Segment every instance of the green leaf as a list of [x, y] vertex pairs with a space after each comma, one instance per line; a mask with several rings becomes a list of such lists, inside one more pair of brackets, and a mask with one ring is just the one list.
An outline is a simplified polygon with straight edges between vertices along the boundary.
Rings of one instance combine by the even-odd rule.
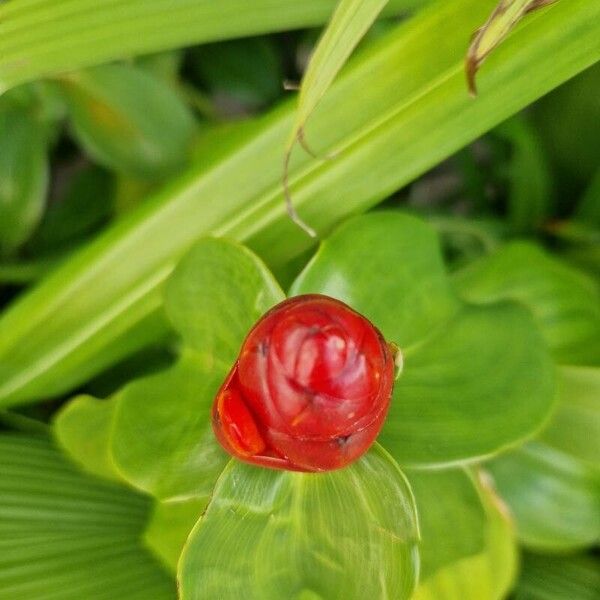
[[[517, 554], [512, 525], [501, 502], [480, 472], [477, 480], [473, 482], [479, 493], [481, 505], [485, 513], [485, 520], [481, 532], [484, 537], [484, 546], [478, 554], [471, 555], [447, 564], [433, 573], [423, 577], [412, 600], [499, 600], [507, 597], [507, 592], [512, 588], [517, 568]], [[444, 510], [458, 520], [458, 528], [453, 521], [445, 523], [441, 520], [430, 524], [436, 526], [427, 530], [427, 521], [423, 529], [423, 555], [427, 556], [428, 538], [434, 553], [441, 542], [458, 547], [461, 536], [468, 535], [475, 522], [469, 524], [466, 520], [473, 512], [462, 512], [456, 502], [450, 507], [438, 509], [440, 513]], [[439, 473], [433, 472], [423, 475], [432, 481]], [[445, 497], [436, 499], [441, 504], [445, 504]], [[431, 503], [422, 507], [424, 511]], [[417, 502], [422, 499], [417, 496]]]
[[49, 254], [62, 251], [77, 244], [96, 230], [110, 218], [113, 208], [113, 182], [109, 174], [105, 171], [90, 165], [77, 172], [69, 182], [64, 194], [50, 205], [37, 229], [27, 245], [29, 251], [35, 254]]
[[544, 222], [551, 215], [554, 203], [552, 173], [542, 146], [539, 134], [533, 126], [523, 117], [515, 117], [495, 129], [495, 133], [509, 142], [511, 146], [511, 155], [508, 167], [508, 214], [509, 220], [516, 231], [537, 231]]
[[401, 465], [445, 464], [488, 455], [532, 435], [548, 415], [554, 400], [552, 364], [533, 320], [526, 310], [516, 305], [505, 303], [481, 307], [461, 303], [451, 289], [449, 278], [444, 273], [440, 249], [434, 230], [417, 219], [399, 213], [379, 212], [349, 220], [327, 240], [292, 287], [292, 293], [325, 293], [344, 301], [371, 319], [389, 340], [399, 344], [404, 356], [404, 371], [395, 386], [391, 407], [380, 438], [382, 443]]
[[70, 456], [83, 470], [100, 477], [119, 480], [119, 475], [112, 461], [110, 453], [110, 435], [116, 400], [99, 400], [89, 396], [80, 396], [75, 398], [63, 407], [54, 420], [54, 430], [57, 441]]
[[500, 0], [498, 5], [484, 24], [475, 34], [468, 51], [466, 61], [466, 69], [469, 89], [473, 95], [477, 94], [475, 79], [477, 73], [482, 63], [488, 56], [504, 39], [522, 18], [529, 12], [552, 3], [557, 0]]
[[472, 302], [485, 303], [508, 299], [520, 302], [529, 308], [535, 317], [558, 362], [565, 364], [578, 364], [589, 365], [600, 364], [600, 292], [597, 284], [593, 279], [546, 254], [538, 247], [525, 243], [511, 243], [493, 254], [478, 261], [457, 274], [455, 280], [457, 288], [465, 299]]
[[597, 600], [600, 589], [600, 561], [597, 556], [578, 555], [557, 557], [538, 555], [527, 552], [523, 554], [523, 563], [520, 577], [514, 595], [514, 600]]
[[94, 160], [107, 167], [121, 172], [144, 177], [156, 177], [170, 173], [185, 164], [195, 132], [195, 123], [190, 111], [175, 92], [163, 82], [142, 69], [129, 65], [107, 65], [62, 76], [61, 84], [68, 103], [69, 114], [77, 140]]
[[487, 517], [477, 486], [467, 471], [462, 469], [447, 469], [445, 470], [425, 471], [409, 470], [407, 475], [413, 491], [418, 509], [421, 540], [419, 548], [421, 563], [419, 576], [420, 582], [424, 582], [442, 568], [467, 558], [484, 552], [486, 544], [485, 533]]
[[[293, 106], [289, 105], [257, 123], [231, 132], [206, 137], [202, 160], [185, 177], [157, 194], [75, 256], [26, 297], [16, 302], [0, 319], [0, 404], [5, 406], [51, 397], [70, 389], [165, 332], [160, 320], [161, 288], [178, 260], [198, 237], [211, 233], [246, 242], [273, 267], [281, 267], [313, 244], [286, 216], [281, 179], [281, 160], [287, 136], [293, 125]], [[347, 216], [367, 209], [453, 152], [598, 59], [597, 28], [600, 6], [587, 0], [569, 0], [530, 18], [490, 58], [489, 67], [479, 80], [486, 92], [474, 103], [465, 93], [462, 69], [465, 39], [492, 7], [491, 0], [456, 0], [427, 9], [382, 38], [333, 85], [309, 121], [307, 133], [321, 154], [338, 153], [335, 161], [318, 163], [298, 152], [290, 166], [290, 183], [295, 205], [304, 219], [323, 235]], [[2, 4], [0, 22], [5, 28], [8, 16], [24, 0]], [[138, 41], [137, 31], [114, 28], [122, 39]], [[149, 15], [148, 0], [127, 4]], [[224, 4], [211, 2], [210, 7], [226, 19]], [[0, 35], [0, 60], [15, 60], [3, 53], [2, 41], [11, 39]], [[187, 15], [186, 29], [198, 23]], [[80, 21], [60, 21], [68, 28]], [[167, 32], [163, 17], [157, 27]], [[93, 10], [107, 6], [94, 1]], [[304, 7], [306, 3], [293, 2], [292, 7]], [[32, 36], [39, 30], [29, 27]]]
[[[45, 0], [32, 3], [27, 0], [11, 0], [10, 6], [3, 2], [0, 6], [0, 92], [19, 83], [91, 65], [167, 49], [223, 39], [243, 37], [255, 34], [321, 25], [325, 22], [337, 0], [304, 0], [300, 3], [293, 0], [255, 0], [250, 4], [245, 0], [220, 0], [217, 6], [212, 0], [179, 0], [175, 7], [172, 0], [113, 0], [110, 4], [79, 0], [74, 4], [63, 4], [58, 8], [53, 0]], [[422, 5], [423, 0], [390, 0], [390, 12], [399, 12]]]
[[23, 111], [4, 108], [0, 112], [0, 256], [14, 251], [29, 238], [41, 218], [45, 204], [48, 181], [48, 163], [46, 155], [46, 141], [41, 125]]
[[492, 474], [500, 494], [507, 503], [516, 520], [519, 539], [527, 546], [535, 549], [551, 551], [566, 551], [594, 544], [600, 537], [600, 470], [589, 467], [565, 453], [538, 442], [533, 442], [520, 449], [495, 459], [486, 466]]
[[310, 116], [355, 48], [383, 9], [388, 0], [339, 0], [334, 13], [309, 61], [308, 67], [302, 81], [299, 95], [296, 119], [286, 153], [290, 154], [296, 141], [304, 142], [304, 128]]
[[209, 495], [219, 474], [225, 465], [227, 457], [215, 441], [210, 420], [210, 411], [215, 396], [239, 352], [241, 345], [249, 330], [261, 316], [285, 297], [266, 267], [248, 250], [230, 241], [208, 238], [198, 242], [180, 262], [166, 286], [166, 310], [183, 341], [179, 362], [169, 369], [127, 385], [118, 395], [111, 435], [112, 458], [120, 473], [133, 485], [162, 499], [179, 499], [191, 496], [204, 497]]
[[270, 104], [283, 94], [283, 68], [277, 46], [272, 39], [259, 37], [233, 40], [200, 46], [193, 49], [189, 61], [191, 67], [200, 80], [209, 90], [216, 103], [215, 109], [226, 114], [245, 114]]
[[559, 403], [550, 423], [541, 434], [541, 439], [546, 443], [580, 460], [600, 467], [600, 368], [572, 367], [562, 367], [559, 371]]
[[111, 440], [111, 454], [118, 471], [129, 483], [161, 499], [182, 499], [192, 496], [200, 497], [209, 495], [219, 474], [225, 465], [227, 457], [215, 440], [209, 417], [213, 399], [226, 374], [223, 368], [202, 360], [194, 353], [184, 355], [176, 365], [165, 371], [129, 384], [120, 393], [115, 411]]
[[344, 598], [348, 600], [370, 598], [409, 598], [417, 579], [417, 548], [418, 530], [414, 502], [408, 483], [392, 459], [377, 445], [364, 457], [346, 469], [317, 475], [268, 470], [231, 461], [219, 480], [205, 515], [194, 529], [185, 547], [179, 566], [179, 587], [182, 600], [246, 598], [250, 600], [317, 598]]
[[229, 241], [207, 238], [198, 242], [178, 265], [168, 283], [165, 294], [166, 309], [171, 321], [186, 343], [200, 353], [208, 355], [228, 368], [232, 365], [239, 352], [242, 343], [251, 328], [260, 317], [276, 304], [284, 300], [285, 296], [270, 272], [254, 254], [242, 246]]
[[209, 500], [208, 496], [203, 498], [194, 498], [181, 501], [163, 502], [156, 502], [149, 524], [144, 535], [145, 543], [163, 562], [172, 573], [176, 574], [178, 561], [185, 543], [191, 531], [203, 513]]
[[79, 473], [45, 438], [19, 434], [4, 434], [0, 435], [0, 579], [0, 597], [4, 599], [25, 598], [58, 598], [66, 600], [125, 598], [129, 600], [168, 600], [176, 598], [175, 585], [158, 563], [143, 547], [140, 539], [149, 513], [149, 501], [136, 493]]
[[[318, 251], [290, 288], [290, 295], [322, 293], [344, 301], [376, 323], [386, 338], [404, 348], [414, 345], [445, 323], [456, 313], [460, 306], [447, 277], [436, 232], [421, 219], [399, 213], [386, 212], [370, 214], [347, 221], [321, 244]], [[392, 272], [393, 277], [383, 275]]]

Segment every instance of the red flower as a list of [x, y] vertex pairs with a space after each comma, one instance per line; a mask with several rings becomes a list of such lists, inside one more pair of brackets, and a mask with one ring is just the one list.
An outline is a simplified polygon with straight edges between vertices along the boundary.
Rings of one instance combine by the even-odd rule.
[[377, 329], [365, 318], [340, 301], [322, 295], [305, 295], [286, 300], [269, 311], [252, 329], [243, 344], [240, 355], [218, 393], [213, 406], [213, 428], [220, 443], [230, 454], [246, 462], [273, 468], [303, 471], [325, 471], [344, 467], [364, 454], [376, 439], [386, 417], [394, 381], [394, 352]]

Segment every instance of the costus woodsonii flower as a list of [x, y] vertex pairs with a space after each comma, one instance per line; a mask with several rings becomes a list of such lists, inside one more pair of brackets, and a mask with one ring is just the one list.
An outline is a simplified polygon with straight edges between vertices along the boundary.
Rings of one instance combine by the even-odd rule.
[[340, 301], [322, 295], [304, 295], [289, 299], [276, 306], [263, 316], [250, 332], [243, 344], [239, 356], [216, 397], [213, 407], [212, 422], [217, 439], [230, 454], [246, 462], [267, 467], [300, 471], [326, 471], [344, 467], [364, 454], [374, 442], [384, 422], [389, 406], [394, 380], [394, 347], [386, 342], [377, 328], [364, 317]]

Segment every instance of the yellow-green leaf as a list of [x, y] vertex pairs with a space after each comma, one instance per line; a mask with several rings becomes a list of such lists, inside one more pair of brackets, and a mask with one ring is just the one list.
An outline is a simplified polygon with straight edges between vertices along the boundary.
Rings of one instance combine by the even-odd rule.
[[552, 3], [557, 0], [501, 0], [484, 25], [475, 34], [468, 51], [466, 61], [466, 69], [469, 89], [474, 96], [477, 92], [475, 78], [478, 70], [482, 63], [493, 50], [498, 46], [525, 14], [541, 7]]

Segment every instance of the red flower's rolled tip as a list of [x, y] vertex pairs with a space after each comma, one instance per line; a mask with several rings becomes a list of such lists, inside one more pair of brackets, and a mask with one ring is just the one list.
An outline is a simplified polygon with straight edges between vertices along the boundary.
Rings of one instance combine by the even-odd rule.
[[243, 461], [267, 467], [300, 471], [326, 471], [344, 467], [364, 454], [376, 439], [387, 414], [394, 380], [394, 347], [386, 343], [381, 334], [368, 320], [337, 300], [319, 295], [294, 297], [273, 308], [255, 325], [242, 346], [239, 357], [217, 395], [213, 408], [213, 426], [217, 439], [228, 452]]

